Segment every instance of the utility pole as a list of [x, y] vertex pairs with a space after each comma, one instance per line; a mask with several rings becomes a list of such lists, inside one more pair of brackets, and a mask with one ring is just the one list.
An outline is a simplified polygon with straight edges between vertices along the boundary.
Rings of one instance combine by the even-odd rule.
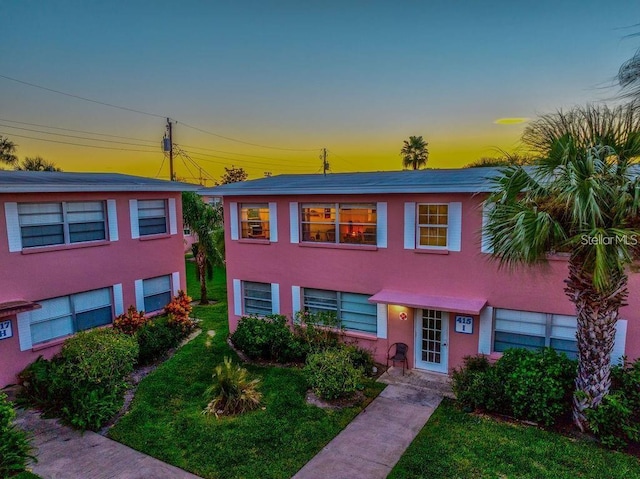
[[170, 119], [171, 118], [167, 118], [167, 126], [169, 145], [169, 149], [170, 171], [170, 181], [175, 181], [174, 171], [173, 158], [173, 152], [172, 129], [172, 123]]
[[327, 172], [330, 168], [329, 167], [329, 164], [327, 160], [327, 149], [325, 148], [322, 149], [322, 154], [320, 157], [323, 161], [323, 174], [325, 177]]

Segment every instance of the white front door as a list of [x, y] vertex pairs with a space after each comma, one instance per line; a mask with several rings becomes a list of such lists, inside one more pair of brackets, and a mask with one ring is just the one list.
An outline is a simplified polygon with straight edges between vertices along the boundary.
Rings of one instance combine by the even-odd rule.
[[441, 311], [428, 309], [417, 309], [415, 320], [415, 368], [424, 369], [436, 372], [448, 373], [448, 335], [449, 313]]

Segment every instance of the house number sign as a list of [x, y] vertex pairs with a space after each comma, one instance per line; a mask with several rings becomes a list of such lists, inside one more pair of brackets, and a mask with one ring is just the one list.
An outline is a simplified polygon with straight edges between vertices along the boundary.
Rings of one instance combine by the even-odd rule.
[[0, 340], [5, 339], [7, 339], [13, 336], [11, 319], [6, 321], [0, 321]]
[[463, 316], [457, 315], [455, 322], [455, 331], [459, 333], [473, 334], [473, 317], [469, 316]]

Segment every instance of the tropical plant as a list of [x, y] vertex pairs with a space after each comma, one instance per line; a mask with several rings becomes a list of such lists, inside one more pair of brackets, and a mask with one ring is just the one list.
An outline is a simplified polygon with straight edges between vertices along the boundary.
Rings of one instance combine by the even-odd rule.
[[319, 397], [330, 400], [352, 396], [361, 385], [363, 380], [363, 370], [355, 366], [353, 363], [350, 351], [345, 348], [336, 348], [310, 354], [307, 358], [304, 370], [308, 384]]
[[10, 165], [14, 165], [18, 160], [17, 156], [14, 154], [16, 149], [14, 143], [7, 138], [0, 136], [0, 163], [4, 163]]
[[636, 103], [613, 108], [591, 105], [541, 117], [525, 129], [523, 140], [538, 156], [534, 165], [527, 168], [517, 165], [504, 168], [493, 180], [495, 189], [488, 199], [488, 218], [484, 229], [497, 260], [503, 265], [533, 264], [545, 262], [548, 252], [562, 250], [570, 252], [565, 292], [576, 308], [577, 320], [578, 369], [573, 406], [573, 420], [581, 430], [587, 427], [585, 410], [597, 407], [609, 391], [611, 357], [619, 308], [624, 304], [628, 294], [626, 265], [633, 261], [640, 232], [638, 228], [638, 210], [640, 206], [640, 182], [633, 168], [640, 154], [640, 111]]
[[200, 282], [200, 304], [204, 305], [208, 304], [206, 278], [207, 261], [220, 266], [224, 266], [224, 252], [217, 241], [220, 237], [216, 230], [222, 229], [222, 212], [219, 206], [213, 206], [206, 204], [198, 194], [194, 192], [183, 192], [182, 196], [183, 202], [183, 221], [198, 238], [198, 244], [196, 258], [196, 262], [199, 274]]
[[33, 450], [29, 442], [27, 434], [23, 431], [17, 428], [14, 422], [15, 416], [15, 412], [11, 404], [4, 393], [0, 392], [0, 477], [12, 477], [13, 475], [25, 470], [28, 458], [35, 460], [35, 457], [31, 454]]
[[503, 156], [491, 157], [483, 157], [475, 161], [464, 166], [463, 168], [490, 167], [494, 167], [514, 165], [525, 165], [533, 163], [533, 158], [529, 156], [516, 153], [512, 154], [504, 154]]
[[128, 335], [133, 335], [143, 326], [151, 320], [146, 317], [144, 311], [137, 311], [137, 309], [134, 305], [130, 305], [126, 313], [119, 315], [114, 319], [113, 326], [114, 329]]
[[221, 415], [233, 415], [242, 413], [258, 408], [263, 395], [256, 389], [260, 379], [250, 380], [246, 369], [232, 363], [231, 359], [225, 356], [223, 363], [216, 366], [213, 376], [214, 384], [205, 391], [205, 397], [212, 398], [202, 413], [208, 415], [214, 414], [217, 418]]
[[194, 322], [190, 317], [192, 310], [191, 302], [192, 298], [186, 294], [184, 290], [179, 290], [177, 296], [173, 297], [170, 303], [165, 306], [164, 310], [168, 317], [168, 323], [174, 327], [176, 327], [182, 331], [185, 335], [191, 332], [195, 326]]
[[428, 143], [424, 141], [423, 136], [410, 136], [409, 139], [404, 141], [400, 154], [403, 160], [403, 166], [405, 169], [411, 167], [411, 169], [416, 170], [422, 167], [426, 166], [429, 154], [428, 147], [427, 149]]
[[14, 162], [14, 169], [18, 171], [39, 171], [56, 172], [60, 172], [63, 170], [56, 166], [55, 163], [46, 160], [39, 156], [34, 157], [25, 157], [20, 163]]
[[636, 100], [640, 99], [640, 50], [639, 48], [631, 58], [621, 65], [617, 77], [619, 85], [622, 87], [623, 97], [631, 98]]

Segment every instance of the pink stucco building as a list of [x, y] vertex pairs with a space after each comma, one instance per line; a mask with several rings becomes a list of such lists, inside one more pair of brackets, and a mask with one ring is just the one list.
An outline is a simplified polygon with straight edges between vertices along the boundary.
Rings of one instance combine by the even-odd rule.
[[180, 191], [198, 188], [192, 185], [117, 174], [0, 171], [0, 387], [15, 382], [15, 375], [40, 355], [50, 358], [58, 351], [65, 338], [79, 331], [111, 324], [114, 316], [122, 313], [131, 305], [148, 312], [160, 310], [179, 289], [185, 289], [184, 252]]
[[[230, 326], [233, 331], [242, 315], [278, 313], [292, 317], [298, 310], [335, 310], [348, 336], [373, 351], [377, 360], [384, 363], [389, 346], [399, 341], [409, 346], [409, 367], [447, 374], [461, 363], [464, 356], [481, 353], [496, 356], [509, 347], [535, 348], [547, 345], [575, 356], [576, 321], [573, 307], [563, 292], [567, 266], [566, 256], [550, 256], [547, 265], [513, 270], [499, 269], [482, 239], [483, 201], [490, 189], [486, 178], [496, 172], [491, 168], [313, 175], [284, 175], [201, 190], [201, 194], [216, 194], [224, 197], [229, 313]], [[640, 308], [638, 275], [631, 274], [629, 305], [622, 308], [613, 355], [616, 362], [624, 353], [632, 359], [640, 356]]]

